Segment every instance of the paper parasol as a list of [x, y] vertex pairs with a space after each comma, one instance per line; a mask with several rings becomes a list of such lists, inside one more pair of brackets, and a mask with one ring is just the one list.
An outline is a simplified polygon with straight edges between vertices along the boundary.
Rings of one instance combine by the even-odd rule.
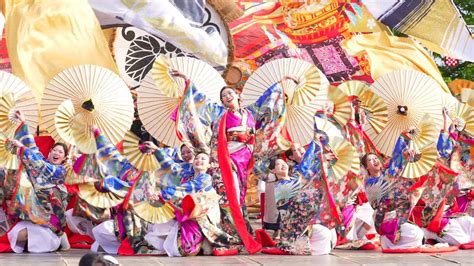
[[20, 163], [18, 157], [18, 155], [16, 154], [11, 153], [7, 146], [8, 146], [8, 139], [4, 134], [0, 133], [0, 166], [5, 167], [3, 168], [14, 170], [18, 169]]
[[140, 118], [147, 131], [159, 141], [169, 146], [174, 147], [178, 146], [180, 142], [176, 136], [175, 123], [171, 118], [177, 107], [184, 91], [184, 80], [180, 78], [176, 78], [176, 83], [168, 74], [168, 70], [178, 70], [187, 76], [195, 85], [201, 93], [205, 94], [207, 98], [220, 103], [219, 95], [220, 89], [226, 85], [219, 73], [209, 65], [197, 59], [186, 57], [180, 57], [169, 59], [169, 68], [165, 59], [160, 56], [155, 62], [153, 68], [145, 77], [138, 91], [137, 105]]
[[344, 177], [350, 171], [357, 175], [359, 174], [360, 170], [360, 162], [358, 153], [354, 146], [349, 142], [341, 138], [335, 137], [330, 139], [329, 146], [334, 154], [337, 158], [336, 163], [331, 166], [333, 173], [335, 178], [339, 179]]
[[330, 140], [335, 137], [342, 138], [343, 138], [341, 131], [332, 123], [325, 119], [315, 116], [314, 119], [314, 124], [315, 122], [314, 128], [325, 132], [328, 136]]
[[328, 96], [328, 100], [333, 103], [333, 117], [341, 126], [345, 126], [350, 118], [351, 118], [352, 109], [351, 107], [351, 103], [348, 98], [348, 95], [343, 92], [342, 90], [337, 87], [331, 86], [329, 90]]
[[402, 176], [408, 178], [416, 178], [424, 175], [433, 168], [438, 157], [438, 153], [435, 144], [429, 144], [420, 150], [419, 152], [412, 161], [407, 162], [405, 167], [402, 173]]
[[4, 98], [0, 104], [0, 130], [9, 137], [20, 123], [15, 116], [15, 111], [20, 110], [23, 114], [25, 118], [25, 122], [28, 126], [30, 133], [34, 134], [36, 132], [38, 121], [38, 104], [33, 94], [24, 82], [17, 77], [7, 72], [0, 71], [0, 97]]
[[448, 83], [448, 88], [449, 87], [453, 95], [458, 95], [462, 93], [464, 91], [462, 90], [470, 89], [470, 90], [474, 89], [474, 81], [467, 80], [463, 79], [457, 79]]
[[378, 135], [369, 125], [364, 126], [364, 129], [379, 151], [387, 155], [391, 155], [400, 133], [406, 130], [412, 126], [416, 126], [425, 114], [431, 115], [438, 129], [440, 127], [442, 119], [441, 114], [441, 101], [439, 93], [435, 93], [439, 90], [439, 85], [432, 79], [428, 76], [420, 72], [411, 70], [402, 70], [391, 72], [384, 75], [375, 81], [371, 88], [378, 95], [382, 98], [387, 105], [388, 111], [388, 123]]
[[[321, 110], [328, 102], [327, 97], [328, 91], [328, 87], [325, 87], [320, 90], [317, 93], [315, 101], [304, 105], [296, 105], [288, 104], [286, 105], [287, 111], [287, 119], [285, 123], [290, 136], [293, 141], [302, 145], [306, 145], [313, 139], [314, 135], [314, 127], [313, 121], [314, 115], [317, 110]], [[292, 86], [297, 86], [291, 81], [284, 81], [283, 84], [284, 88]]]
[[457, 102], [455, 106], [454, 111], [454, 112], [450, 114], [452, 120], [453, 119], [460, 119], [465, 122], [465, 126], [464, 130], [469, 134], [474, 137], [474, 108], [466, 104]]
[[147, 154], [142, 152], [139, 148], [139, 143], [140, 139], [131, 131], [127, 131], [123, 143], [123, 150], [124, 150], [123, 154], [129, 161], [133, 165], [139, 170], [148, 171], [152, 171], [156, 170], [160, 167], [158, 162], [154, 154]]
[[146, 200], [133, 205], [133, 208], [136, 214], [141, 218], [148, 222], [160, 224], [161, 223], [165, 223], [175, 218], [175, 214], [174, 209], [168, 202], [151, 203]]
[[[74, 125], [81, 130], [72, 130], [74, 141], [81, 139], [79, 142], [83, 142], [90, 143], [90, 127], [95, 124], [99, 127], [104, 134], [111, 142], [115, 144], [122, 140], [123, 137], [132, 124], [134, 108], [131, 94], [128, 88], [121, 78], [111, 71], [102, 67], [91, 65], [79, 65], [65, 70], [56, 75], [49, 83], [44, 91], [43, 98], [41, 105], [44, 126], [55, 140], [59, 140], [59, 132], [65, 132], [65, 128], [58, 132], [55, 122], [56, 118], [56, 111], [65, 100], [71, 100], [73, 108], [72, 111], [66, 102], [62, 108], [68, 109], [70, 116], [73, 112], [73, 118], [69, 118], [79, 123], [70, 123], [70, 126]], [[87, 147], [81, 147], [80, 143], [68, 142], [71, 144], [77, 144], [81, 151], [87, 150]], [[65, 139], [65, 141], [71, 141], [70, 135]], [[79, 125], [80, 122], [84, 126]]]
[[384, 128], [388, 121], [388, 114], [387, 107], [383, 99], [370, 90], [369, 85], [363, 82], [359, 81], [347, 81], [342, 83], [337, 87], [349, 96], [354, 96], [358, 98], [359, 104], [359, 108], [364, 111], [368, 122], [374, 131], [378, 133]]
[[418, 124], [412, 139], [415, 148], [419, 148], [424, 147], [435, 142], [439, 134], [439, 131], [434, 121], [430, 116], [426, 114], [422, 119], [419, 124]]
[[286, 76], [293, 76], [299, 79], [299, 84], [295, 88], [284, 90], [288, 98], [288, 102], [292, 105], [304, 105], [315, 101], [318, 90], [329, 87], [329, 82], [323, 73], [316, 67], [312, 64], [303, 60], [292, 58], [283, 58], [281, 59], [277, 59], [267, 63], [256, 70], [250, 77], [245, 84], [243, 91], [244, 97], [243, 102], [243, 106], [247, 106], [253, 103], [271, 86], [275, 83], [281, 80]]
[[79, 191], [79, 197], [95, 207], [102, 208], [109, 208], [114, 207], [123, 202], [125, 195], [118, 195], [105, 189], [101, 188], [99, 181], [94, 183], [86, 183], [78, 185]]

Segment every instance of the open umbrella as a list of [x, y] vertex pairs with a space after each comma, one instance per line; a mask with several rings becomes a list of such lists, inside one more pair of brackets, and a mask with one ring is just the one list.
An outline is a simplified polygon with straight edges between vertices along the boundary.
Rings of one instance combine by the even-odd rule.
[[108, 190], [101, 185], [101, 182], [95, 182], [93, 183], [84, 183], [78, 185], [79, 190], [78, 194], [80, 198], [84, 200], [93, 206], [100, 208], [109, 208], [114, 207], [123, 202], [126, 193], [123, 193], [120, 195], [117, 194]]
[[150, 202], [145, 200], [138, 203], [134, 204], [133, 208], [136, 214], [141, 218], [149, 222], [158, 224], [167, 222], [175, 218], [175, 212], [173, 208], [170, 203], [161, 201], [159, 202], [150, 203]]
[[20, 161], [19, 163], [18, 155], [11, 152], [8, 146], [9, 144], [10, 146], [8, 139], [4, 134], [0, 133], [0, 166], [5, 167], [3, 168], [15, 170], [18, 169], [19, 165]]
[[[59, 133], [72, 132], [73, 138], [70, 134], [63, 139], [71, 144], [77, 144], [80, 150], [84, 152], [89, 150], [89, 146], [81, 147], [81, 143], [91, 143], [93, 138], [89, 128], [93, 125], [97, 125], [109, 140], [115, 144], [121, 141], [126, 132], [131, 126], [133, 119], [133, 100], [128, 88], [121, 78], [111, 71], [102, 67], [91, 65], [79, 65], [65, 70], [56, 75], [49, 83], [44, 92], [41, 107], [43, 119], [42, 123], [54, 139], [58, 140], [61, 137]], [[58, 126], [74, 126], [76, 129], [65, 129], [57, 130], [56, 121], [56, 116], [58, 107], [67, 112], [66, 123]], [[65, 103], [63, 102], [70, 99], [70, 102]], [[78, 143], [75, 142], [80, 139]]]
[[349, 142], [342, 138], [336, 137], [330, 138], [329, 139], [329, 146], [332, 151], [337, 159], [336, 163], [331, 166], [334, 176], [338, 179], [343, 178], [350, 171], [355, 174], [358, 175], [360, 171], [360, 162], [358, 153], [354, 146]]
[[426, 173], [432, 169], [435, 164], [436, 160], [438, 157], [438, 153], [436, 148], [434, 144], [429, 144], [416, 152], [418, 152], [414, 157], [414, 158], [409, 160], [406, 164], [401, 176], [408, 178], [416, 178], [426, 174]]
[[412, 140], [413, 143], [415, 148], [420, 148], [434, 143], [439, 135], [439, 131], [433, 119], [427, 114], [422, 118], [422, 119], [417, 126], [413, 135]]
[[342, 83], [337, 87], [350, 97], [357, 97], [359, 104], [359, 108], [364, 111], [368, 122], [374, 131], [378, 133], [383, 129], [388, 121], [388, 114], [387, 107], [383, 99], [370, 90], [370, 87], [367, 83], [359, 81], [347, 81]]
[[243, 100], [243, 106], [248, 106], [257, 100], [263, 93], [267, 89], [275, 83], [281, 80], [286, 76], [293, 76], [299, 78], [299, 84], [294, 87], [289, 87], [284, 91], [287, 95], [289, 104], [294, 105], [303, 105], [314, 102], [318, 91], [329, 86], [329, 82], [323, 73], [314, 65], [304, 60], [292, 58], [283, 58], [271, 61], [258, 68], [250, 77], [245, 84], [243, 91], [245, 96]]
[[371, 87], [373, 91], [383, 99], [387, 106], [388, 110], [388, 121], [386, 126], [378, 133], [370, 126], [366, 125], [364, 129], [379, 151], [387, 155], [391, 155], [397, 139], [401, 133], [409, 128], [418, 124], [426, 113], [432, 118], [438, 129], [441, 124], [441, 99], [439, 93], [435, 93], [440, 89], [438, 83], [428, 76], [420, 72], [411, 70], [400, 70], [388, 73], [376, 80]]
[[128, 160], [132, 164], [138, 169], [145, 171], [153, 171], [159, 169], [159, 164], [154, 154], [149, 154], [143, 153], [139, 147], [140, 143], [139, 144], [140, 139], [132, 132], [128, 131], [125, 136], [123, 143], [123, 154]]
[[38, 121], [38, 104], [33, 94], [24, 82], [14, 75], [0, 70], [0, 95], [1, 99], [0, 106], [0, 130], [8, 136], [10, 137], [13, 132], [19, 124], [15, 116], [15, 112], [18, 110], [22, 112], [25, 118], [25, 121], [28, 126], [30, 132], [32, 133], [36, 132]]
[[184, 91], [184, 81], [180, 78], [173, 79], [169, 74], [169, 70], [177, 70], [184, 74], [193, 82], [200, 92], [204, 93], [208, 99], [215, 102], [219, 101], [219, 93], [222, 87], [226, 86], [225, 82], [217, 71], [205, 62], [189, 57], [181, 57], [173, 58], [168, 60], [160, 56], [155, 62], [151, 71], [145, 77], [140, 87], [137, 91], [138, 95], [137, 103], [139, 116], [147, 131], [160, 142], [172, 147], [178, 146], [180, 142], [176, 135], [175, 124], [172, 117], [179, 103]]

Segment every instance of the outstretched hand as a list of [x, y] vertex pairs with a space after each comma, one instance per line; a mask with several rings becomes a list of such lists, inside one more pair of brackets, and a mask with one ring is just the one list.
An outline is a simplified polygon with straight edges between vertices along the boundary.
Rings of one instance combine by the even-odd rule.
[[146, 141], [142, 144], [147, 148], [147, 150], [152, 152], [153, 153], [158, 150], [158, 147], [151, 141]]
[[18, 109], [15, 113], [15, 115], [16, 119], [23, 123], [24, 121], [25, 123], [25, 118], [23, 113], [19, 110]]
[[187, 76], [181, 72], [177, 70], [169, 70], [168, 72], [170, 76], [175, 77], [179, 77], [185, 79], [183, 80], [188, 80]]
[[287, 75], [283, 77], [282, 81], [291, 80], [297, 84], [301, 83], [300, 82], [299, 79], [295, 76], [291, 75]]

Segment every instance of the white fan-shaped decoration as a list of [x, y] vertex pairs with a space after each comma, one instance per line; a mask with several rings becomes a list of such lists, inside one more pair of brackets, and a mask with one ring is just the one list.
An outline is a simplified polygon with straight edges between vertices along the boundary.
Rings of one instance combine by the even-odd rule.
[[287, 201], [295, 196], [301, 190], [301, 186], [298, 180], [287, 180], [289, 181], [281, 182], [281, 181], [276, 185], [275, 190], [275, 199], [277, 202], [281, 200], [286, 201]]
[[387, 155], [391, 155], [397, 139], [402, 132], [413, 126], [416, 126], [426, 113], [433, 118], [435, 124], [438, 129], [441, 127], [442, 117], [441, 97], [439, 93], [440, 89], [438, 83], [428, 76], [420, 72], [411, 70], [402, 70], [388, 73], [376, 80], [371, 89], [384, 100], [387, 105], [388, 111], [388, 122], [384, 129], [378, 134], [368, 125], [364, 127], [364, 129], [379, 151]]
[[11, 153], [8, 147], [8, 139], [5, 135], [0, 132], [0, 167], [5, 167], [3, 168], [15, 170], [18, 169], [20, 162], [18, 158], [18, 155], [16, 154]]
[[436, 124], [432, 118], [427, 114], [426, 114], [419, 123], [416, 128], [415, 133], [413, 136], [412, 140], [415, 148], [419, 149], [428, 145], [431, 143], [435, 142], [439, 134], [439, 130], [436, 126]]
[[[59, 134], [55, 124], [57, 108], [64, 103], [65, 100], [70, 100], [72, 104], [73, 110], [69, 109], [73, 114], [73, 118], [69, 118], [75, 120], [84, 126], [75, 125], [78, 130], [72, 129], [74, 135], [73, 139], [81, 138], [81, 142], [91, 143], [87, 139], [92, 137], [89, 129], [93, 124], [97, 125], [109, 140], [115, 144], [122, 140], [125, 133], [130, 127], [133, 120], [133, 115], [134, 109], [132, 96], [128, 88], [121, 78], [111, 71], [103, 67], [92, 65], [79, 65], [65, 70], [56, 75], [49, 83], [44, 92], [41, 107], [43, 120], [42, 123], [54, 139], [59, 140]], [[69, 137], [65, 140], [71, 144], [78, 144], [78, 148], [83, 152], [89, 148], [81, 147], [79, 143], [71, 142]]]
[[246, 82], [243, 91], [244, 96], [243, 102], [243, 106], [247, 106], [253, 103], [261, 96], [264, 91], [277, 82], [281, 80], [286, 76], [291, 76], [297, 78], [299, 82], [298, 86], [284, 90], [288, 98], [287, 102], [292, 105], [304, 105], [315, 101], [318, 91], [329, 86], [329, 82], [323, 73], [312, 64], [304, 60], [292, 58], [283, 58], [281, 59], [277, 59], [267, 63], [256, 70]]
[[318, 117], [314, 116], [314, 123], [315, 123], [314, 127], [324, 132], [328, 135], [329, 139], [330, 140], [334, 138], [339, 138], [343, 139], [343, 137], [341, 131], [332, 123], [325, 119]]
[[169, 146], [174, 147], [179, 146], [180, 142], [176, 135], [175, 123], [172, 119], [172, 116], [176, 110], [184, 91], [184, 80], [180, 78], [171, 78], [169, 75], [169, 70], [177, 70], [187, 76], [195, 85], [200, 92], [205, 94], [210, 101], [220, 102], [219, 95], [220, 89], [226, 85], [220, 74], [209, 65], [197, 59], [186, 57], [173, 58], [168, 61], [169, 67], [167, 65], [167, 60], [159, 57], [155, 62], [153, 69], [146, 75], [139, 89], [137, 90], [138, 96], [137, 102], [139, 115], [147, 131], [159, 141]]
[[[153, 67], [150, 71], [152, 76], [155, 81], [157, 88], [161, 90], [167, 97], [181, 97], [183, 93], [185, 83], [184, 79], [171, 77], [168, 71], [175, 70], [182, 73], [193, 82], [197, 89], [213, 102], [220, 102], [219, 92], [226, 84], [220, 73], [211, 66], [205, 62], [191, 57], [181, 57], [167, 58], [161, 54], [154, 62]], [[173, 87], [169, 88], [168, 85], [175, 85], [178, 84], [178, 88]]]
[[11, 135], [19, 121], [16, 121], [15, 112], [18, 110], [22, 112], [25, 118], [25, 122], [28, 126], [30, 133], [36, 132], [38, 121], [38, 112], [39, 106], [32, 92], [22, 80], [10, 73], [2, 71], [0, 71], [0, 97], [7, 97], [9, 102], [9, 106], [1, 105], [1, 112], [2, 114], [0, 118], [0, 130], [9, 136]]

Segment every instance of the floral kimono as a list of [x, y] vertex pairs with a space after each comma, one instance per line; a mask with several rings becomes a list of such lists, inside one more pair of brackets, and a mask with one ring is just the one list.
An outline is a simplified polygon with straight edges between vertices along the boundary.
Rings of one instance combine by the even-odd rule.
[[474, 146], [474, 139], [466, 134], [464, 133], [457, 134], [455, 133], [441, 132], [438, 144], [438, 150], [443, 161], [450, 168], [454, 171], [459, 173], [454, 186], [456, 198], [451, 207], [449, 214], [465, 213], [473, 196], [474, 180], [474, 166], [470, 152], [472, 146]]
[[168, 174], [176, 175], [174, 179], [181, 179], [177, 185], [163, 187], [160, 193], [163, 198], [174, 203], [177, 208], [175, 211], [179, 229], [177, 235], [179, 252], [183, 256], [194, 255], [199, 252], [204, 237], [210, 242], [213, 247], [224, 247], [228, 248], [230, 245], [238, 243], [237, 239], [227, 234], [218, 227], [220, 220], [220, 211], [218, 201], [218, 196], [212, 185], [212, 177], [207, 173], [189, 176], [189, 169], [183, 168], [183, 164], [176, 162], [161, 149], [155, 151], [155, 155], [161, 166], [161, 170], [167, 171]]
[[381, 176], [370, 177], [365, 180], [365, 190], [370, 204], [375, 211], [374, 218], [375, 228], [379, 234], [388, 238], [393, 243], [397, 243], [400, 237], [400, 227], [407, 222], [412, 211], [422, 192], [421, 187], [413, 187], [416, 180], [407, 179], [400, 176], [407, 162], [405, 155], [410, 140], [403, 133], [398, 139], [388, 166], [383, 172]]
[[[350, 231], [354, 224], [355, 214], [359, 203], [363, 203], [364, 193], [364, 187], [361, 177], [351, 172], [344, 176], [338, 177], [332, 175], [331, 171], [329, 171], [328, 185], [341, 214], [343, 222], [337, 227], [337, 231], [340, 237], [343, 237]], [[348, 141], [357, 149], [360, 158], [367, 152], [372, 152], [379, 153], [362, 128], [355, 120], [351, 119], [348, 122], [345, 126], [341, 126], [331, 115], [326, 115], [319, 111], [316, 116], [323, 119], [326, 119], [337, 127], [341, 132], [346, 141]], [[356, 184], [351, 186], [351, 183]]]
[[[133, 210], [133, 204], [129, 204], [129, 201], [133, 201], [134, 192], [138, 191], [142, 194], [146, 193], [147, 188], [141, 185], [148, 183], [140, 181], [150, 179], [150, 172], [142, 171], [138, 170], [131, 164], [118, 152], [113, 144], [103, 135], [96, 136], [96, 145], [98, 150], [96, 154], [98, 162], [106, 169], [106, 178], [102, 181], [105, 185], [105, 188], [114, 193], [121, 195], [125, 195], [123, 203], [113, 208], [115, 233], [121, 242], [123, 247], [128, 247], [128, 249], [119, 250], [119, 254], [125, 254], [129, 255], [138, 254], [146, 254], [153, 253], [153, 249], [146, 241], [144, 237], [147, 232], [149, 223], [139, 217]], [[107, 180], [113, 181], [109, 185]], [[123, 182], [115, 180], [116, 177]], [[128, 184], [129, 186], [123, 184]]]
[[[256, 147], [256, 132], [259, 128], [274, 129], [278, 135], [281, 130], [283, 98], [280, 83], [276, 83], [268, 89], [253, 105], [240, 109], [240, 117], [218, 104], [207, 102], [205, 96], [199, 93], [191, 82], [189, 82], [179, 110], [178, 131], [184, 142], [189, 142], [192, 147], [210, 147], [212, 162], [218, 162], [218, 166], [210, 170], [213, 177], [213, 186], [221, 198], [219, 202], [221, 210], [221, 225], [223, 230], [230, 235], [239, 236], [248, 252], [252, 254], [260, 250], [261, 246], [252, 237], [252, 229], [248, 221], [245, 200], [247, 185], [247, 179], [253, 166], [253, 158]], [[269, 137], [274, 136], [271, 132], [264, 130], [261, 136]]]
[[[44, 221], [48, 220], [49, 228], [58, 235], [62, 235], [66, 224], [65, 211], [68, 195], [64, 182], [66, 177], [67, 171], [66, 167], [62, 165], [56, 165], [49, 163], [39, 150], [32, 135], [28, 131], [27, 125], [23, 123], [15, 133], [15, 139], [21, 141], [24, 146], [21, 149], [19, 155], [22, 165], [19, 171], [20, 176], [17, 179], [17, 187], [22, 189], [17, 189], [16, 197], [16, 203], [23, 207], [22, 209], [28, 212], [28, 219], [35, 223], [44, 224]], [[27, 183], [25, 179], [31, 181], [31, 186]]]
[[[448, 223], [448, 219], [444, 217], [446, 207], [451, 205], [455, 199], [455, 191], [454, 187], [458, 173], [454, 171], [446, 166], [446, 160], [441, 157], [436, 162], [434, 167], [424, 176], [422, 176], [415, 186], [418, 184], [424, 186], [424, 190], [421, 197], [413, 211], [411, 220], [421, 227], [426, 228], [435, 233], [440, 233], [447, 224]], [[445, 152], [442, 145], [446, 137], [444, 132], [441, 132], [438, 141], [438, 151], [441, 156]]]
[[274, 181], [271, 180], [270, 175], [264, 175], [264, 178], [260, 179], [265, 182], [265, 211], [263, 219], [265, 229], [278, 230], [282, 228], [283, 221], [287, 218], [288, 214], [287, 210], [289, 200], [293, 197], [299, 192], [301, 183], [300, 185], [299, 177], [290, 177], [287, 179], [282, 179]]
[[[311, 255], [311, 250], [308, 237], [306, 233], [309, 225], [314, 222], [317, 217], [324, 213], [321, 209], [330, 206], [334, 206], [327, 186], [327, 182], [322, 163], [322, 145], [318, 142], [312, 140], [306, 151], [301, 163], [295, 166], [292, 173], [300, 178], [302, 185], [301, 191], [289, 200], [287, 209], [288, 215], [284, 221], [281, 233], [281, 239], [278, 243], [278, 248], [289, 254], [298, 255]], [[339, 216], [332, 207], [327, 210], [334, 218]], [[338, 221], [338, 217], [333, 219]]]

